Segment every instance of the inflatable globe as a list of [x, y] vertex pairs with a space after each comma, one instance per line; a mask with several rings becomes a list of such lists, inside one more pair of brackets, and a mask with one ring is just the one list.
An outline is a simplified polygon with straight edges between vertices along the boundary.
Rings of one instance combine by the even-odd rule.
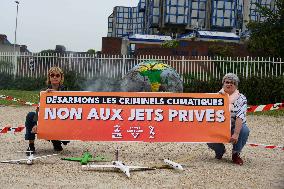
[[121, 87], [121, 91], [136, 92], [160, 92], [164, 91], [165, 92], [183, 92], [183, 83], [178, 73], [170, 66], [159, 61], [147, 61], [139, 64], [134, 67], [122, 78]]

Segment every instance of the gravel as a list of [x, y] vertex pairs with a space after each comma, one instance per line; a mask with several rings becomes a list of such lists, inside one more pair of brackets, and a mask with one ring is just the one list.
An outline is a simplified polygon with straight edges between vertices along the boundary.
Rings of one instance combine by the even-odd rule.
[[[252, 147], [248, 145], [243, 149], [242, 156], [245, 162], [243, 166], [234, 165], [231, 161], [231, 144], [226, 144], [227, 151], [222, 160], [218, 160], [214, 159], [214, 152], [208, 149], [206, 144], [174, 143], [125, 143], [103, 142], [88, 142], [74, 141], [63, 147], [64, 149], [59, 155], [45, 159], [36, 160], [33, 165], [17, 164], [0, 164], [0, 176], [1, 188], [104, 188], [204, 188], [208, 189], [213, 188], [265, 188], [284, 188], [284, 150], [278, 149], [267, 149], [260, 147]], [[183, 165], [186, 169], [182, 172], [169, 169], [159, 169], [152, 171], [140, 171], [130, 172], [131, 176], [129, 180], [123, 173], [115, 171], [82, 171], [79, 163], [60, 160], [61, 157], [72, 157], [81, 156], [84, 151], [88, 151], [96, 155], [101, 155], [113, 159], [115, 158], [115, 149], [119, 147], [120, 160], [127, 165], [156, 166], [162, 166], [163, 164], [161, 159], [168, 158]], [[247, 116], [248, 124], [251, 131], [248, 142], [283, 146], [284, 142], [284, 117], [252, 116]], [[4, 134], [0, 135], [1, 147], [0, 160], [24, 158], [26, 154], [16, 153], [20, 150], [26, 150], [28, 142], [24, 140], [24, 132], [15, 134]], [[34, 109], [33, 107], [2, 107], [0, 109], [0, 128], [8, 124], [13, 124], [16, 126], [24, 123], [26, 114]], [[54, 153], [51, 142], [43, 140], [36, 140], [37, 155], [44, 155]]]

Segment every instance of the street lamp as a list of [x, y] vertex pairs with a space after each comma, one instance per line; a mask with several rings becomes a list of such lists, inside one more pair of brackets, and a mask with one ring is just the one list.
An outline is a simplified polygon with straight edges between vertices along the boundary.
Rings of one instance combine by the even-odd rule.
[[15, 2], [17, 5], [16, 20], [15, 32], [14, 45], [14, 77], [16, 76], [17, 70], [17, 62], [16, 49], [17, 35], [17, 25], [18, 15], [18, 11], [19, 1], [15, 1]]
[[17, 27], [18, 13], [18, 9], [19, 1], [15, 1], [15, 2], [17, 5], [16, 19], [15, 33], [14, 40], [14, 53], [15, 51], [16, 44], [17, 40], [16, 42], [17, 38]]

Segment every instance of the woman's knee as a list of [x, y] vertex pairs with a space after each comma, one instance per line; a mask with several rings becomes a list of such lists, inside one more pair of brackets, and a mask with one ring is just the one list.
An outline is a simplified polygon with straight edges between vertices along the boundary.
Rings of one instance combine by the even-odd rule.
[[35, 124], [33, 120], [35, 115], [35, 112], [29, 112], [26, 117], [26, 121], [25, 126], [28, 127], [33, 127]]
[[35, 115], [35, 112], [29, 112], [26, 117], [26, 120], [33, 120]]
[[244, 136], [248, 137], [250, 132], [249, 128], [245, 125], [244, 124], [241, 130], [241, 135]]

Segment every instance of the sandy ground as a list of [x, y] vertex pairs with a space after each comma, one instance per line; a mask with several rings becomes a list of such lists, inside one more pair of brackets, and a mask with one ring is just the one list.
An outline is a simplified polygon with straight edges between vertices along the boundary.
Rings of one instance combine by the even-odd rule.
[[[226, 145], [227, 152], [222, 160], [218, 160], [214, 159], [214, 152], [208, 149], [206, 144], [157, 143], [143, 143], [81, 142], [77, 141], [69, 143], [59, 155], [51, 158], [35, 161], [33, 165], [29, 166], [24, 164], [0, 164], [0, 188], [115, 188], [223, 188], [284, 188], [284, 151], [279, 149], [266, 149], [259, 147], [246, 146], [243, 151], [242, 156], [245, 161], [243, 166], [235, 165], [231, 163], [231, 144]], [[161, 158], [169, 158], [186, 166], [184, 171], [180, 172], [168, 169], [160, 169], [152, 171], [139, 171], [131, 172], [131, 178], [129, 179], [122, 173], [114, 171], [82, 171], [79, 163], [59, 160], [62, 157], [71, 157], [80, 156], [84, 151], [88, 150], [99, 155], [103, 155], [110, 158], [114, 158], [114, 153], [117, 146], [120, 148], [120, 160], [124, 161], [127, 165], [139, 165], [144, 166], [157, 165], [161, 165]], [[284, 142], [284, 117], [248, 116], [248, 124], [251, 130], [249, 142], [254, 143], [271, 144], [283, 146]], [[17, 151], [27, 149], [27, 143], [24, 139], [24, 132], [16, 134], [0, 134], [1, 150], [0, 160], [24, 158], [25, 154], [17, 153]], [[23, 124], [27, 112], [31, 111], [35, 108], [29, 107], [2, 107], [0, 109], [0, 127], [10, 124]], [[51, 142], [41, 140], [36, 141], [37, 155], [44, 155], [54, 153]]]

